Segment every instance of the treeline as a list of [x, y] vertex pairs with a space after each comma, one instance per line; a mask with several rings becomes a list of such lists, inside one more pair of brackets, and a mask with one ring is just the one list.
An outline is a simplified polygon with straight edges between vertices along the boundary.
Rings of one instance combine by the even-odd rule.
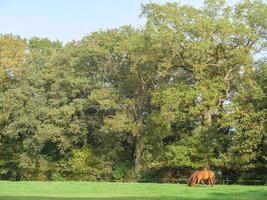
[[223, 1], [207, 0], [202, 9], [176, 3], [168, 3], [161, 5], [150, 3], [142, 7], [142, 16], [146, 18], [146, 24], [141, 28], [126, 26], [110, 30], [95, 32], [77, 41], [70, 42], [64, 45], [60, 42], [37, 38], [26, 40], [14, 35], [0, 35], [0, 179], [19, 180], [90, 180], [123, 181], [140, 179], [151, 180], [183, 177], [191, 171], [208, 166], [216, 171], [217, 175], [234, 179], [259, 179], [266, 180], [266, 155], [267, 149], [265, 113], [266, 109], [266, 89], [267, 63], [263, 56], [267, 46], [267, 5], [261, 1], [246, 0], [231, 7], [226, 5]]

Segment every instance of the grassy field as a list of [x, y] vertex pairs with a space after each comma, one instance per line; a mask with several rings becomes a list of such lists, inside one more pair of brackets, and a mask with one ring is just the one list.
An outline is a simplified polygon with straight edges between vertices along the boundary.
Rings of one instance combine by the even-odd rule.
[[163, 184], [141, 183], [104, 183], [82, 182], [20, 182], [0, 181], [0, 199], [3, 200], [109, 200], [159, 200], [163, 199], [170, 200], [187, 200], [191, 199], [214, 200], [267, 200], [267, 186], [251, 186], [229, 185], [231, 186], [223, 185], [217, 185], [213, 188], [204, 186], [191, 188], [181, 184]]

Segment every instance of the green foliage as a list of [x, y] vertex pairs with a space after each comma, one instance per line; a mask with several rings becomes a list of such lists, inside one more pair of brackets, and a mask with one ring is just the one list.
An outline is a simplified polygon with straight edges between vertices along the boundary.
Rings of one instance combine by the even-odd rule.
[[103, 180], [124, 181], [142, 176], [153, 178], [173, 175], [177, 170], [181, 173], [208, 166], [221, 172], [223, 177], [233, 173], [236, 178], [251, 178], [250, 174], [263, 179], [266, 160], [266, 58], [258, 59], [266, 46], [267, 16], [267, 5], [261, 1], [246, 0], [230, 7], [224, 1], [206, 0], [203, 9], [177, 3], [168, 3], [161, 5], [150, 3], [143, 6], [142, 14], [147, 20], [145, 26], [139, 29], [128, 26], [93, 33], [81, 39], [64, 45], [60, 42], [47, 39], [33, 38], [28, 41], [12, 35], [0, 35], [0, 175], [1, 179], [22, 180]]
[[70, 159], [68, 161], [67, 166], [64, 171], [68, 172], [67, 173], [67, 178], [73, 180], [86, 180], [95, 181], [106, 180], [110, 180], [111, 174], [112, 172], [111, 167], [109, 162], [106, 162], [99, 157], [96, 156], [92, 149], [88, 147], [84, 147], [83, 149], [74, 149]]

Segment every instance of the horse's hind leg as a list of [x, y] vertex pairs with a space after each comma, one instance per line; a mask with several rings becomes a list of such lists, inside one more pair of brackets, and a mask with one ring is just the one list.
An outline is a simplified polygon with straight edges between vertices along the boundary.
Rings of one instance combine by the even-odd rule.
[[191, 183], [192, 186], [195, 186], [198, 180], [197, 175], [196, 175], [194, 176], [193, 177]]
[[197, 177], [197, 184], [198, 186], [201, 180], [202, 182], [202, 179]]

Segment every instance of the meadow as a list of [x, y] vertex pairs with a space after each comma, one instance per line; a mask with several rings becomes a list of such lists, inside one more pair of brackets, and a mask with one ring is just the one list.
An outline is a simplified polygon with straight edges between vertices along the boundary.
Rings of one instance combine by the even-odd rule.
[[3, 200], [108, 200], [159, 200], [163, 199], [170, 200], [188, 200], [190, 199], [213, 200], [263, 200], [267, 199], [267, 186], [253, 186], [231, 185], [216, 185], [214, 188], [201, 186], [197, 187], [189, 187], [183, 184], [168, 184], [146, 183], [119, 183], [97, 182], [22, 182], [0, 181], [0, 199]]

